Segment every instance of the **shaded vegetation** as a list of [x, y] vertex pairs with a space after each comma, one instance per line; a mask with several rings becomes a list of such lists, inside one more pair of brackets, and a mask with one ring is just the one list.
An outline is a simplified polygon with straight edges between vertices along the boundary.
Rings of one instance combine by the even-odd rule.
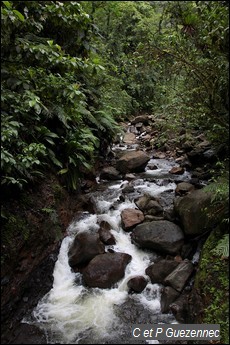
[[12, 2], [4, 1], [2, 5], [2, 94], [2, 144], [1, 157], [3, 177], [2, 182], [3, 186], [16, 185], [23, 188], [26, 183], [44, 175], [46, 170], [51, 170], [64, 177], [64, 182], [69, 190], [77, 189], [79, 176], [82, 170], [91, 168], [96, 152], [100, 152], [100, 145], [103, 140], [110, 140], [117, 129], [115, 122], [112, 117], [97, 106], [93, 78], [103, 68], [90, 55], [91, 48], [87, 36], [92, 33], [92, 24], [87, 13], [83, 11], [79, 3], [75, 2]]
[[202, 250], [201, 259], [198, 272], [197, 272], [194, 286], [202, 298], [204, 309], [201, 315], [197, 321], [197, 323], [220, 324], [221, 343], [226, 345], [229, 341], [229, 307], [228, 303], [229, 299], [229, 283], [228, 279], [229, 275], [229, 271], [228, 258], [221, 256], [219, 252], [215, 253], [216, 246], [223, 231], [223, 229], [218, 228], [211, 233]]
[[[213, 205], [221, 226], [206, 243], [204, 251], [208, 253], [203, 256], [197, 283], [207, 306], [202, 322], [220, 323], [222, 328], [222, 341], [227, 341], [227, 314], [226, 261], [221, 256], [226, 256], [229, 238], [227, 234], [228, 218], [228, 177], [229, 127], [228, 117], [229, 103], [228, 74], [229, 70], [229, 2], [223, 1], [1, 1], [2, 38], [1, 61], [1, 160], [2, 178], [1, 183], [3, 204], [2, 208], [4, 259], [11, 259], [8, 254], [10, 245], [13, 253], [32, 237], [25, 219], [20, 219], [21, 214], [32, 207], [30, 199], [25, 200], [25, 196], [43, 183], [50, 173], [58, 177], [54, 194], [61, 197], [66, 192], [80, 191], [81, 178], [95, 166], [99, 156], [105, 156], [106, 149], [121, 130], [118, 123], [135, 114], [153, 113], [163, 120], [155, 146], [159, 147], [167, 142], [167, 134], [185, 128], [187, 140], [194, 129], [198, 129], [210, 140], [218, 155], [218, 163], [212, 173], [214, 177], [208, 187], [213, 193]], [[39, 208], [38, 214], [49, 219], [47, 227], [57, 225], [57, 234], [47, 231], [47, 243], [61, 237], [60, 223], [57, 219], [56, 206], [48, 201]], [[10, 211], [4, 206], [10, 204], [10, 200], [23, 202], [22, 213], [14, 212], [14, 203]]]
[[115, 122], [134, 113], [145, 112], [163, 114], [171, 125], [189, 128], [199, 128], [206, 133], [215, 145], [221, 145], [227, 153], [228, 149], [228, 31], [228, 3], [224, 1], [189, 1], [159, 1], [155, 2], [139, 1], [82, 1], [78, 2], [38, 1], [2, 1], [1, 13], [2, 19], [1, 88], [2, 114], [2, 186], [24, 188], [26, 184], [44, 176], [47, 169], [59, 174], [64, 183], [69, 190], [77, 190], [79, 186], [78, 180], [83, 172], [90, 169], [96, 157], [103, 152], [119, 129]]

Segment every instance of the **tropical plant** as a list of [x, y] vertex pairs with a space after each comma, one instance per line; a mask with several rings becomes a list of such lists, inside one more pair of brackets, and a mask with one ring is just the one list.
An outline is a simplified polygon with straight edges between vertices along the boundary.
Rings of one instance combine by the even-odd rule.
[[226, 257], [226, 258], [229, 257], [229, 234], [225, 234], [221, 240], [219, 241], [217, 245], [212, 251], [214, 254], [219, 256]]
[[2, 116], [2, 184], [23, 186], [44, 173], [48, 168], [64, 176], [69, 189], [76, 189], [81, 166], [89, 170], [94, 158], [94, 153], [99, 150], [101, 137], [111, 139], [117, 127], [111, 113], [109, 115], [97, 106], [99, 97], [95, 92], [94, 85], [90, 80], [96, 80], [96, 75], [104, 69], [95, 58], [95, 54], [90, 58], [91, 48], [88, 37], [93, 35], [93, 27], [88, 15], [78, 2], [35, 1], [27, 2], [3, 1], [1, 10], [2, 22], [2, 82], [1, 86]]

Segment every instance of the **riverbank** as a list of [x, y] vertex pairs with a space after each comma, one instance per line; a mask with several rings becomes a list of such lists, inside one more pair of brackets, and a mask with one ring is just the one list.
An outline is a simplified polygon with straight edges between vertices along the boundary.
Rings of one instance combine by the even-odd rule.
[[[53, 269], [62, 239], [66, 234], [66, 228], [79, 211], [92, 210], [92, 205], [87, 198], [88, 191], [92, 189], [94, 185], [93, 181], [85, 181], [83, 184], [82, 193], [77, 195], [70, 196], [60, 187], [55, 179], [51, 179], [51, 184], [44, 183], [43, 192], [39, 189], [29, 195], [33, 195], [32, 200], [28, 202], [30, 212], [25, 213], [30, 221], [29, 225], [36, 228], [34, 235], [30, 237], [26, 244], [22, 245], [20, 252], [21, 256], [16, 265], [11, 272], [11, 277], [7, 276], [6, 271], [2, 279], [3, 305], [2, 314], [3, 318], [2, 329], [2, 343], [10, 343], [14, 344], [21, 343], [46, 343], [46, 339], [42, 333], [32, 326], [20, 323], [24, 316], [31, 312], [34, 307], [43, 295], [51, 289], [53, 281]], [[152, 128], [152, 132], [144, 133], [144, 127], [139, 135], [142, 147], [148, 152], [154, 148], [154, 154], [162, 159], [166, 157], [173, 157], [185, 167], [188, 167], [188, 162], [182, 151], [193, 144], [182, 143], [185, 148], [170, 144], [161, 142], [162, 146], [158, 148], [154, 147], [159, 144], [156, 128], [151, 127], [149, 124], [145, 125], [142, 122], [143, 127], [148, 126]], [[207, 170], [199, 168], [196, 172], [195, 181], [196, 185], [202, 184], [202, 178], [207, 177]], [[133, 136], [126, 137], [124, 144], [133, 144], [132, 141], [138, 133], [133, 133]], [[140, 126], [140, 117], [133, 124], [135, 132]], [[106, 167], [113, 159], [113, 152], [109, 152], [110, 156], [107, 158]], [[38, 238], [41, 244], [40, 252], [35, 253]], [[14, 282], [21, 277], [21, 284], [17, 285]], [[153, 143], [151, 133], [155, 131]], [[39, 210], [39, 214], [33, 215], [35, 210]], [[205, 140], [201, 137], [200, 144]], [[201, 151], [197, 152], [198, 156], [202, 154]], [[18, 215], [20, 220], [20, 211], [19, 209]], [[190, 155], [194, 160], [194, 155]]]

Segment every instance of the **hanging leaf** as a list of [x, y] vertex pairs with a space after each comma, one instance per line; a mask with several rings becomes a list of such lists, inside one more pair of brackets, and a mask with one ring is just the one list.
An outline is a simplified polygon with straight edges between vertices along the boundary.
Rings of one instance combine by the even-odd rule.
[[14, 14], [17, 16], [20, 21], [24, 22], [25, 20], [24, 16], [17, 10], [13, 10]]

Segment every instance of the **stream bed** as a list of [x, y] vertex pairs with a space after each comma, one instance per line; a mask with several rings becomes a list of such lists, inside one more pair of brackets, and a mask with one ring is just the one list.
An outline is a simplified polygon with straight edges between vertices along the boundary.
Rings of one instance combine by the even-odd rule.
[[[158, 284], [152, 284], [149, 278], [145, 273], [145, 269], [157, 259], [158, 255], [151, 250], [144, 250], [139, 248], [131, 242], [130, 232], [125, 232], [121, 225], [121, 211], [127, 208], [136, 208], [134, 200], [146, 193], [157, 198], [166, 212], [171, 208], [175, 196], [176, 180], [186, 181], [191, 177], [187, 171], [181, 176], [169, 174], [171, 167], [177, 165], [174, 160], [166, 159], [150, 159], [144, 173], [135, 174], [136, 178], [131, 181], [125, 180], [109, 181], [97, 179], [98, 187], [96, 191], [91, 193], [90, 198], [94, 202], [96, 213], [83, 212], [74, 219], [67, 229], [67, 236], [63, 239], [57, 260], [55, 264], [53, 275], [54, 279], [52, 288], [39, 302], [33, 311], [31, 316], [24, 318], [22, 322], [28, 324], [36, 326], [45, 333], [47, 343], [52, 344], [110, 344], [123, 343], [132, 344], [136, 342], [131, 336], [131, 324], [144, 323], [152, 324], [165, 323], [178, 323], [172, 314], [162, 314], [160, 304], [162, 286]], [[131, 262], [127, 265], [124, 277], [110, 289], [90, 288], [83, 284], [81, 273], [73, 271], [68, 262], [68, 251], [77, 233], [82, 232], [88, 232], [93, 233], [98, 232], [100, 221], [107, 221], [111, 226], [111, 232], [116, 241], [116, 245], [107, 245], [105, 251], [112, 251], [126, 253], [132, 256]], [[141, 275], [149, 281], [142, 293], [134, 293], [130, 294], [127, 285], [128, 280], [137, 275]], [[123, 194], [123, 189], [131, 184], [132, 188]], [[144, 340], [135, 343], [150, 343]], [[150, 341], [155, 344], [159, 341]]]

